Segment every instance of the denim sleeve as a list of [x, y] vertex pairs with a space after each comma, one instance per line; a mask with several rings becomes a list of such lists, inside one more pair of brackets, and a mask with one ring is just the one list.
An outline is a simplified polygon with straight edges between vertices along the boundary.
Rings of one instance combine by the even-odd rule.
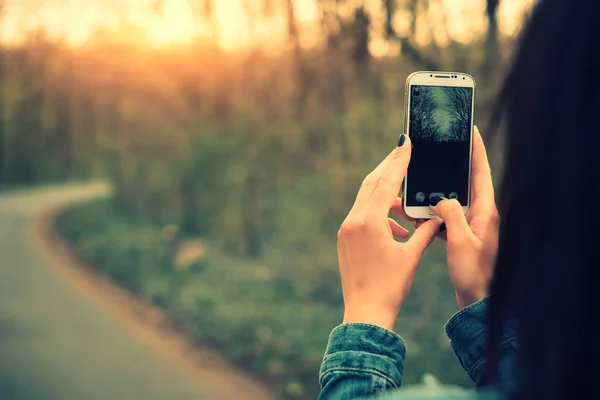
[[487, 337], [486, 332], [489, 302], [489, 296], [464, 308], [454, 315], [447, 323], [445, 327], [446, 333], [450, 340], [452, 348], [463, 368], [478, 388], [492, 384], [500, 386], [509, 391], [516, 384], [514, 370], [516, 359], [517, 342], [515, 324], [507, 324], [504, 330], [500, 347], [500, 358], [498, 371], [495, 382], [483, 382], [486, 362], [486, 355], [485, 351]]
[[332, 331], [320, 371], [320, 382], [322, 390], [318, 400], [353, 399], [371, 397], [399, 388], [401, 384], [406, 350], [404, 342], [401, 337], [389, 330], [373, 325], [358, 323], [351, 323], [338, 326]]

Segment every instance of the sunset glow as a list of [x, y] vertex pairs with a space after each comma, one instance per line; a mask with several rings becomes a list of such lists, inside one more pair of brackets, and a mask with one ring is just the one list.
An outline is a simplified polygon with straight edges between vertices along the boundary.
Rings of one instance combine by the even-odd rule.
[[164, 3], [163, 8], [152, 17], [144, 16], [140, 23], [146, 27], [148, 38], [151, 42], [160, 45], [167, 45], [189, 41], [197, 35], [197, 25], [188, 3], [184, 1], [169, 1]]
[[[239, 0], [213, 0], [211, 19], [207, 18], [197, 7], [202, 3], [189, 0], [165, 0], [161, 2], [154, 0], [48, 0], [35, 5], [15, 1], [7, 4], [0, 34], [4, 40], [15, 42], [24, 39], [29, 32], [42, 29], [51, 37], [63, 39], [74, 45], [83, 45], [100, 31], [115, 39], [153, 47], [162, 47], [189, 43], [199, 38], [213, 40], [223, 49], [233, 51], [259, 45], [263, 47], [279, 47], [285, 43], [287, 30], [284, 6], [285, 2], [273, 2], [272, 10], [266, 13], [261, 8], [262, 2]], [[418, 22], [414, 40], [419, 44], [434, 39], [442, 46], [451, 39], [463, 42], [468, 41], [474, 35], [480, 35], [486, 28], [486, 22], [482, 15], [485, 0], [446, 0], [432, 5], [428, 16], [422, 15], [419, 19], [425, 21], [428, 17], [432, 26]], [[320, 12], [317, 0], [294, 0], [296, 17], [302, 37], [310, 39], [318, 38]], [[504, 0], [499, 10], [499, 23], [502, 34], [514, 34], [520, 25], [521, 14], [530, 7], [534, 0]], [[381, 33], [373, 32], [371, 48], [375, 55], [385, 55], [390, 49], [390, 44], [383, 40]], [[374, 22], [380, 24], [383, 12], [380, 0], [363, 0]], [[400, 10], [394, 19], [394, 24], [399, 34], [405, 32], [410, 22], [407, 14]], [[341, 16], [347, 7], [338, 5]]]

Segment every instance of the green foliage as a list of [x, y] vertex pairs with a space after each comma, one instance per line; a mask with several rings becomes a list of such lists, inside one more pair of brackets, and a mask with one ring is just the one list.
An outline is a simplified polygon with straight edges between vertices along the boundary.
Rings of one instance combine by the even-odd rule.
[[[302, 181], [285, 199], [290, 201], [287, 207], [282, 207], [276, 220], [289, 227], [270, 239], [267, 252], [258, 260], [230, 256], [221, 251], [217, 242], [208, 242], [202, 267], [178, 272], [173, 265], [173, 246], [165, 239], [162, 227], [141, 223], [137, 220], [116, 214], [109, 199], [76, 206], [57, 218], [55, 228], [82, 258], [116, 281], [168, 311], [174, 317], [181, 328], [200, 344], [216, 348], [237, 364], [269, 383], [287, 398], [315, 398], [318, 392], [318, 370], [330, 330], [340, 323], [343, 307], [333, 238], [327, 234], [332, 226], [323, 227], [316, 211], [303, 202], [316, 199], [330, 189], [327, 179], [315, 178]], [[418, 383], [424, 373], [432, 373], [444, 383], [469, 385], [468, 379], [456, 360], [443, 333], [443, 325], [456, 309], [453, 290], [447, 276], [442, 245], [436, 244], [425, 256], [408, 299], [401, 312], [397, 328], [406, 340], [409, 349], [405, 379], [406, 384]]]
[[106, 217], [111, 213], [107, 202], [92, 203], [88, 208], [82, 209], [76, 208], [62, 216], [56, 222], [57, 229], [64, 235], [75, 248], [79, 249], [89, 263], [112, 277], [121, 284], [136, 293], [141, 293], [148, 277], [161, 270], [160, 262], [168, 259], [169, 249], [164, 242], [159, 231], [151, 227], [137, 226], [133, 234], [125, 235], [120, 234], [129, 230], [129, 225], [124, 221], [112, 219], [113, 224], [107, 225]]

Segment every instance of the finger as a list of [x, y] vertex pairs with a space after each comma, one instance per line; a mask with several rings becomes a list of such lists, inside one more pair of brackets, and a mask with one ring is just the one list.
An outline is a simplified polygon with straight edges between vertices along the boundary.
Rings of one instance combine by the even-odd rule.
[[402, 218], [407, 221], [412, 222], [416, 221], [416, 219], [407, 216], [403, 208], [403, 206], [402, 202], [403, 202], [402, 198], [398, 197], [397, 197], [392, 205], [390, 211], [394, 213]]
[[[447, 241], [447, 235], [445, 223], [442, 223], [439, 230], [437, 237], [444, 241]], [[420, 227], [428, 220], [418, 220], [415, 224], [415, 229], [421, 228]]]
[[477, 127], [474, 128], [472, 165], [472, 184], [473, 200], [493, 201], [494, 197], [494, 191], [490, 166], [484, 142], [480, 133]]
[[417, 252], [417, 254], [422, 254], [427, 248], [435, 238], [439, 231], [440, 227], [443, 221], [437, 218], [428, 220], [422, 223], [419, 227], [413, 234], [409, 241], [407, 243], [411, 248]]
[[381, 177], [386, 170], [392, 158], [392, 156], [395, 151], [395, 148], [383, 161], [370, 173], [364, 179], [359, 190], [353, 206], [350, 212], [351, 213], [361, 210], [367, 205]]
[[405, 239], [408, 238], [409, 234], [408, 230], [403, 227], [394, 220], [390, 218], [388, 218], [388, 223], [394, 237]]
[[449, 200], [435, 196], [430, 199], [430, 209], [444, 221], [446, 227], [448, 238], [454, 237], [458, 238], [462, 235], [472, 235], [471, 229], [469, 227], [461, 205], [456, 199]]
[[385, 171], [380, 178], [378, 184], [375, 189], [367, 206], [373, 213], [383, 213], [388, 214], [391, 208], [398, 196], [409, 164], [411, 153], [411, 142], [407, 135], [403, 135], [404, 139], [404, 143], [393, 151], [391, 159]]

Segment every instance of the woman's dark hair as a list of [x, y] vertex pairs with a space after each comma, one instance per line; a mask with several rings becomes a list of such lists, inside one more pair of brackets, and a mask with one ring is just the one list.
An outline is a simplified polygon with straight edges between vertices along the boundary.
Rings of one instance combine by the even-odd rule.
[[515, 62], [500, 97], [500, 107], [505, 125], [505, 173], [498, 203], [501, 217], [500, 244], [495, 273], [491, 286], [488, 372], [496, 371], [503, 328], [512, 321], [516, 321], [518, 342], [518, 360], [516, 374], [519, 389], [516, 398], [560, 400], [600, 396], [600, 209], [600, 119], [600, 26], [597, 0], [541, 0], [532, 14], [523, 34]]

